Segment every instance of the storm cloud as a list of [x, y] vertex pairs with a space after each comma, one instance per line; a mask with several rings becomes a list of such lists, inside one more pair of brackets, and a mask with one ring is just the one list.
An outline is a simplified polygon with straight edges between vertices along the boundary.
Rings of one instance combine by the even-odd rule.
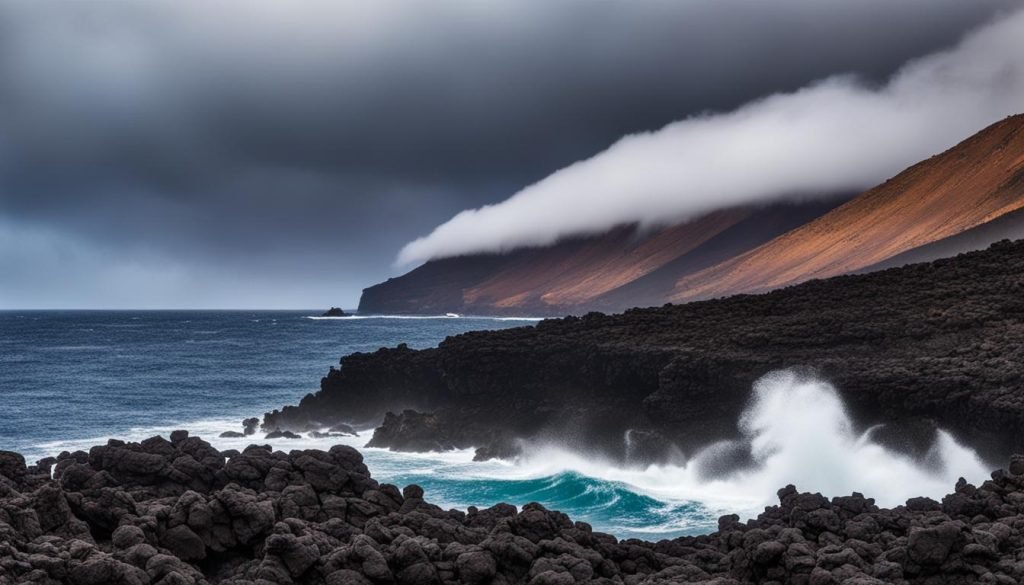
[[[815, 80], [852, 73], [862, 82], [828, 82], [862, 92], [886, 80], [907, 61], [954, 44], [968, 31], [1021, 4], [1010, 0], [886, 0], [676, 1], [372, 2], [223, 2], [98, 0], [89, 2], [46, 0], [0, 3], [0, 244], [0, 307], [245, 307], [354, 305], [360, 289], [393, 274], [391, 262], [402, 245], [466, 208], [495, 204], [569, 164], [595, 155], [626, 134], [652, 131], [705, 111], [729, 111], [761, 96], [798, 90]], [[411, 260], [468, 249], [447, 243], [406, 256]]]
[[642, 228], [677, 222], [724, 207], [795, 197], [805, 198], [868, 188], [917, 161], [937, 153], [991, 123], [1024, 109], [1024, 10], [970, 36], [956, 48], [910, 63], [877, 89], [852, 76], [832, 77], [792, 93], [769, 96], [727, 114], [699, 116], [669, 125], [657, 132], [629, 135], [594, 157], [568, 166], [498, 204], [461, 212], [429, 235], [405, 246], [399, 257], [401, 264], [477, 252], [507, 251], [518, 247], [549, 244], [568, 236], [602, 232], [621, 224], [637, 224]]

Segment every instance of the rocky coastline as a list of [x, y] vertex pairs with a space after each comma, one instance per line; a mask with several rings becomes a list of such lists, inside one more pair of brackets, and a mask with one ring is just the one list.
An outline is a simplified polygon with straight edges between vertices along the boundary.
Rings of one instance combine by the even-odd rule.
[[1003, 461], [1010, 453], [1024, 450], [1024, 242], [1003, 241], [983, 251], [872, 273], [814, 281], [761, 295], [744, 295], [709, 301], [542, 321], [533, 327], [469, 333], [445, 339], [436, 349], [414, 350], [404, 346], [345, 356], [321, 381], [320, 391], [291, 406], [263, 415], [262, 428], [306, 432], [345, 423], [361, 428], [378, 427], [371, 444], [405, 451], [476, 447], [480, 458], [515, 455], [518, 439], [548, 439], [587, 445], [613, 458], [655, 462], [679, 451], [688, 454], [709, 442], [737, 437], [737, 418], [749, 399], [753, 382], [772, 370], [795, 368], [825, 379], [839, 389], [859, 426], [886, 425], [882, 433], [912, 453], [928, 446], [937, 427], [945, 428], [991, 461]]
[[169, 439], [154, 437], [136, 444], [113, 440], [84, 452], [65, 453], [30, 466], [16, 453], [0, 451], [0, 584], [157, 585], [358, 585], [499, 584], [564, 585], [594, 583], [611, 585], [783, 583], [819, 585], [1018, 583], [1024, 578], [1024, 457], [1016, 457], [979, 487], [962, 481], [941, 502], [917, 497], [894, 509], [882, 509], [860, 494], [829, 499], [788, 486], [778, 491], [779, 502], [752, 520], [723, 515], [714, 534], [651, 542], [618, 539], [535, 503], [520, 508], [502, 503], [487, 509], [445, 510], [428, 502], [421, 487], [380, 484], [372, 478], [358, 451], [350, 447], [285, 452], [254, 444], [241, 451], [218, 451], [201, 439], [176, 430]]

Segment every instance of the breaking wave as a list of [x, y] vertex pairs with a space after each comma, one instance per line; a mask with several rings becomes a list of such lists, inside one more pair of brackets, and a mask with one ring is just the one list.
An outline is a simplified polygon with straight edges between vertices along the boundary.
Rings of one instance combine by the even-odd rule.
[[[271, 444], [280, 449], [324, 448], [340, 442], [361, 449], [372, 474], [380, 481], [404, 485], [414, 482], [426, 488], [429, 500], [447, 507], [487, 506], [502, 502], [518, 505], [536, 501], [621, 537], [657, 538], [714, 531], [719, 515], [733, 513], [749, 518], [776, 501], [776, 490], [791, 483], [802, 491], [820, 492], [829, 497], [861, 492], [885, 506], [896, 506], [915, 496], [943, 497], [961, 476], [976, 484], [986, 478], [990, 469], [973, 450], [957, 442], [949, 433], [939, 430], [927, 456], [919, 460], [875, 442], [873, 429], [858, 433], [837, 390], [826, 382], [787, 371], [769, 373], [755, 384], [750, 403], [739, 418], [740, 439], [710, 444], [683, 463], [630, 468], [556, 444], [528, 445], [525, 456], [514, 462], [473, 462], [473, 450], [419, 454], [364, 448], [371, 431], [355, 437], [285, 439], [267, 440], [260, 435], [237, 439], [218, 438], [220, 431], [239, 430], [237, 420], [207, 419], [188, 424], [132, 429], [126, 438], [135, 440], [185, 427], [222, 449], [241, 449], [251, 443]], [[44, 451], [87, 448], [104, 440], [98, 438], [67, 442], [56, 442], [37, 446]], [[735, 466], [736, 453], [742, 453], [743, 465]]]
[[957, 442], [951, 434], [941, 429], [925, 457], [918, 459], [874, 441], [875, 428], [858, 433], [839, 394], [829, 383], [782, 370], [765, 376], [755, 384], [750, 403], [739, 419], [742, 438], [710, 444], [684, 463], [633, 468], [611, 465], [598, 458], [550, 444], [531, 449], [527, 457], [498, 478], [544, 477], [570, 470], [593, 478], [629, 485], [639, 493], [667, 503], [695, 502], [710, 510], [734, 512], [749, 517], [776, 501], [776, 490], [791, 483], [802, 491], [819, 492], [829, 497], [859, 492], [874, 498], [882, 506], [898, 506], [911, 497], [926, 496], [938, 499], [950, 492], [960, 476], [975, 483], [986, 479], [991, 469], [974, 450]]

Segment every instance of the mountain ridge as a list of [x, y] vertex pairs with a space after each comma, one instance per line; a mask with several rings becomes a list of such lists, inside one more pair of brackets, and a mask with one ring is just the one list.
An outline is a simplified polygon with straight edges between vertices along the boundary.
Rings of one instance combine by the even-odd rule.
[[[1024, 232], [1024, 215], [1017, 212], [1024, 208], [1024, 113], [996, 122], [941, 153], [917, 163], [879, 185], [856, 196], [839, 194], [796, 202], [722, 209], [686, 222], [639, 235], [633, 226], [621, 226], [604, 234], [565, 240], [550, 246], [432, 260], [402, 276], [364, 289], [359, 310], [365, 313], [456, 313], [545, 316], [584, 313], [591, 310], [621, 311], [631, 307], [705, 299], [740, 293], [763, 292], [802, 281], [897, 265], [901, 257], [910, 263], [982, 248], [998, 240]], [[1000, 223], [987, 230], [980, 227], [1002, 218]]]
[[[1024, 115], [1017, 115], [996, 123], [942, 153], [916, 164], [889, 180], [814, 220], [789, 232], [762, 246], [712, 268], [680, 279], [670, 300], [677, 302], [745, 292], [760, 292], [807, 280], [855, 272], [911, 250], [955, 236], [1024, 207]], [[1009, 157], [1002, 156], [1007, 147], [1012, 147]], [[967, 198], [963, 194], [964, 188], [972, 191]]]

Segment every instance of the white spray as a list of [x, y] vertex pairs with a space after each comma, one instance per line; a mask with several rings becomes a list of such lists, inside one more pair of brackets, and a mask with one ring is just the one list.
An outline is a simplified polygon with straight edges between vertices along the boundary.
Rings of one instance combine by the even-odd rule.
[[[716, 510], [754, 514], [764, 506], [776, 502], [776, 490], [791, 483], [802, 491], [820, 492], [828, 497], [861, 492], [887, 507], [902, 504], [910, 497], [927, 496], [937, 499], [950, 492], [960, 476], [977, 483], [985, 479], [990, 470], [972, 449], [958, 444], [948, 432], [940, 430], [925, 463], [889, 449], [872, 440], [870, 431], [858, 434], [836, 389], [824, 381], [797, 375], [792, 370], [769, 373], [755, 383], [751, 402], [740, 417], [741, 440], [711, 444], [682, 465], [656, 465], [641, 469], [624, 468], [552, 445], [537, 448], [514, 467], [503, 469], [502, 477], [524, 477], [549, 475], [563, 471], [575, 471], [601, 479], [626, 483], [639, 491], [662, 501], [696, 501]], [[701, 470], [716, 467], [716, 461], [737, 444], [749, 445], [753, 464], [711, 479]]]
[[[713, 514], [738, 513], [745, 517], [755, 516], [764, 506], [776, 503], [776, 490], [791, 483], [801, 491], [820, 492], [829, 497], [861, 492], [884, 506], [898, 506], [911, 497], [926, 496], [938, 499], [950, 492], [960, 476], [975, 484], [983, 481], [991, 470], [973, 450], [957, 443], [950, 434], [941, 430], [924, 462], [886, 448], [871, 439], [871, 432], [857, 433], [838, 392], [829, 383], [783, 370], [766, 375], [754, 384], [751, 402], [739, 418], [742, 437], [737, 441], [712, 443], [682, 464], [654, 465], [641, 469], [622, 466], [600, 457], [568, 449], [561, 445], [529, 445], [525, 456], [515, 462], [472, 462], [473, 450], [421, 454], [399, 453], [363, 447], [369, 436], [264, 440], [261, 436], [232, 439], [216, 438], [220, 431], [237, 428], [237, 420], [209, 420], [161, 428], [133, 429], [120, 438], [135, 440], [185, 427], [222, 449], [242, 449], [250, 443], [271, 444], [278, 449], [327, 448], [330, 444], [345, 443], [361, 449], [372, 473], [380, 480], [419, 475], [453, 480], [454, 491], [434, 496], [459, 507], [481, 503], [474, 500], [473, 483], [541, 478], [570, 472], [625, 485], [631, 490], [667, 503], [699, 502]], [[717, 460], [733, 452], [738, 444], [750, 449], [753, 464], [709, 479], [704, 470], [716, 467]], [[100, 444], [103, 438], [43, 444], [40, 449], [48, 453]]]

